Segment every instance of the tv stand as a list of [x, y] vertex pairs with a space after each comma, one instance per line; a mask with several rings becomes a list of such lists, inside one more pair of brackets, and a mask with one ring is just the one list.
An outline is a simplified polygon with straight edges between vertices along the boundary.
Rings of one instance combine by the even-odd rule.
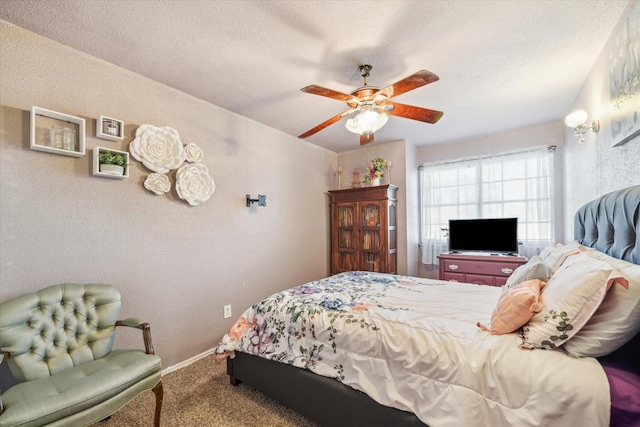
[[439, 279], [441, 280], [471, 283], [495, 286], [501, 286], [505, 284], [508, 278], [516, 268], [526, 263], [527, 259], [516, 254], [505, 254], [477, 252], [448, 252], [439, 255]]

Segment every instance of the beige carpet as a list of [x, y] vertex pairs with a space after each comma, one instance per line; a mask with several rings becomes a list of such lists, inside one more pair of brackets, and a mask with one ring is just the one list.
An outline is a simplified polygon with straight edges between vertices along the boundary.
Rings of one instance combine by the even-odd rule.
[[[230, 385], [225, 364], [216, 365], [212, 356], [208, 356], [192, 364], [163, 376], [164, 396], [161, 421], [161, 427], [221, 426], [230, 427], [268, 426], [287, 427], [316, 427], [314, 423], [252, 388], [243, 384], [237, 387]], [[153, 426], [155, 399], [153, 392], [145, 392], [117, 412], [109, 419], [96, 424], [95, 427], [136, 427]]]

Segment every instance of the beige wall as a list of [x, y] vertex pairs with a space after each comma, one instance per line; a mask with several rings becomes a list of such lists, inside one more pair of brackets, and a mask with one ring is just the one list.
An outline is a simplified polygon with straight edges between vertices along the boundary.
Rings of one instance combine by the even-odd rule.
[[[635, 1], [630, 4], [593, 67], [579, 95], [567, 113], [581, 108], [588, 112], [590, 119], [598, 119], [600, 123], [600, 131], [595, 134], [589, 131], [583, 144], [578, 144], [571, 129], [564, 127], [565, 145], [564, 174], [564, 241], [573, 241], [573, 215], [580, 206], [598, 196], [618, 189], [640, 184], [640, 135], [622, 145], [612, 146], [611, 122], [609, 116], [611, 105], [609, 85], [611, 64], [620, 63], [620, 55], [625, 53], [626, 39], [622, 37], [628, 34], [635, 34], [636, 61], [638, 58], [638, 35], [640, 31], [640, 2]], [[640, 96], [636, 90], [635, 100], [636, 124], [640, 119]]]
[[[328, 208], [326, 192], [333, 186], [337, 154], [237, 115], [14, 26], [0, 20], [0, 302], [48, 285], [66, 282], [100, 282], [118, 285], [123, 296], [122, 317], [137, 316], [151, 323], [155, 347], [166, 368], [212, 348], [241, 312], [263, 295], [328, 275]], [[145, 123], [176, 128], [184, 144], [194, 142], [201, 147], [217, 188], [211, 199], [197, 207], [191, 207], [175, 195], [154, 196], [141, 185], [149, 172], [135, 160], [128, 179], [113, 179], [91, 176], [91, 149], [97, 145], [126, 151], [137, 127]], [[29, 112], [34, 105], [87, 119], [87, 156], [76, 158], [29, 150]], [[125, 141], [111, 142], [95, 138], [95, 119], [101, 114], [125, 121]], [[267, 208], [246, 208], [245, 201], [245, 194], [267, 194]], [[118, 338], [118, 344], [142, 343], [139, 334], [127, 332]], [[233, 318], [222, 319], [224, 304], [233, 304]]]
[[[348, 187], [354, 166], [363, 172], [370, 159], [379, 156], [392, 161], [391, 182], [398, 186], [398, 267], [401, 274], [432, 276], [418, 261], [417, 167], [425, 162], [494, 153], [537, 145], [556, 145], [556, 240], [572, 240], [574, 210], [599, 194], [640, 183], [640, 138], [613, 148], [604, 108], [607, 104], [611, 39], [593, 69], [580, 95], [567, 113], [580, 107], [601, 120], [602, 130], [581, 145], [560, 121], [499, 134], [419, 148], [404, 141], [376, 144], [336, 154], [257, 123], [4, 22], [0, 23], [0, 242], [0, 301], [52, 284], [64, 282], [101, 282], [117, 284], [123, 295], [123, 316], [139, 316], [152, 323], [154, 342], [166, 368], [212, 348], [241, 311], [261, 297], [278, 290], [329, 274], [328, 190], [337, 188], [336, 165], [343, 166], [342, 187]], [[190, 207], [174, 195], [154, 196], [141, 185], [148, 172], [139, 164], [132, 165], [129, 179], [119, 180], [91, 176], [90, 148], [100, 145], [126, 151], [137, 127], [145, 123], [176, 128], [185, 143], [195, 142], [202, 147], [217, 188], [212, 198], [199, 207]], [[79, 159], [29, 150], [29, 110], [34, 105], [87, 119], [87, 155]], [[117, 143], [95, 139], [95, 118], [102, 114], [124, 120], [126, 139]], [[245, 193], [267, 195], [267, 208], [245, 208]], [[638, 2], [633, 2], [620, 24], [626, 23], [628, 16], [637, 17]], [[233, 304], [233, 318], [222, 319], [222, 305]], [[119, 338], [121, 344], [139, 343], [137, 333]], [[636, 26], [640, 19], [629, 20]]]

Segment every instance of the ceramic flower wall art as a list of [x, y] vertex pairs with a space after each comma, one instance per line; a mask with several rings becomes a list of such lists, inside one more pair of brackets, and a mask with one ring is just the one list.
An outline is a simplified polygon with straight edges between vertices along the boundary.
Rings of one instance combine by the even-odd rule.
[[201, 148], [194, 143], [190, 143], [184, 147], [186, 155], [186, 160], [193, 163], [197, 163], [202, 162], [203, 158], [204, 158], [204, 154]]
[[179, 197], [187, 201], [192, 206], [196, 206], [209, 199], [215, 190], [215, 184], [212, 177], [210, 176], [208, 168], [203, 163], [190, 163], [179, 168], [176, 174], [176, 189]]
[[186, 153], [177, 131], [170, 127], [158, 127], [146, 124], [141, 126], [137, 129], [135, 138], [130, 145], [130, 152], [135, 159], [143, 163], [143, 165], [154, 172], [163, 174], [179, 167], [186, 160]]
[[161, 195], [169, 191], [171, 187], [170, 181], [167, 175], [157, 173], [153, 173], [148, 176], [144, 182], [144, 187], [157, 195]]
[[135, 138], [130, 144], [129, 150], [133, 158], [143, 163], [145, 167], [153, 171], [144, 181], [144, 188], [157, 195], [163, 195], [171, 190], [171, 182], [168, 173], [172, 170], [178, 169], [176, 173], [176, 191], [179, 197], [192, 206], [197, 206], [210, 198], [215, 190], [215, 184], [206, 166], [201, 163], [204, 157], [203, 150], [197, 145], [193, 143], [184, 146], [177, 131], [170, 127], [157, 127], [146, 123], [137, 129]]

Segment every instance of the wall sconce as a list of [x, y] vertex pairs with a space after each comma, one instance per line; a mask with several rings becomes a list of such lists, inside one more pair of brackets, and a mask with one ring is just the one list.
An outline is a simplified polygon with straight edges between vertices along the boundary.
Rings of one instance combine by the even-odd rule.
[[246, 194], [246, 206], [249, 207], [254, 203], [258, 203], [258, 206], [262, 206], [266, 207], [266, 195], [258, 195], [258, 199], [252, 199], [250, 195], [251, 194]]
[[574, 136], [580, 137], [579, 143], [583, 143], [585, 140], [584, 134], [590, 129], [595, 133], [599, 131], [599, 120], [592, 120], [591, 125], [587, 125], [588, 116], [585, 110], [577, 110], [566, 116], [565, 120], [565, 124], [569, 127], [574, 129]]

